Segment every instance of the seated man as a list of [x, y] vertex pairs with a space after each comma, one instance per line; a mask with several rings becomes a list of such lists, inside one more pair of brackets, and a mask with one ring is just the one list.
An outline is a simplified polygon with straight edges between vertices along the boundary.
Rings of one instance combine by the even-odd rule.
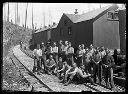
[[61, 70], [63, 67], [62, 57], [59, 57], [59, 61], [58, 62], [55, 70], [54, 73], [57, 74], [58, 78], [59, 76], [58, 70]]
[[63, 65], [62, 69], [58, 70], [57, 70], [59, 78], [63, 78], [60, 82], [64, 82], [64, 78], [66, 73], [67, 70], [68, 72], [71, 68], [72, 67], [68, 65], [66, 61], [62, 63], [64, 64]]
[[91, 77], [92, 77], [92, 75], [88, 73], [87, 73], [83, 70], [85, 70], [85, 68], [83, 64], [82, 67], [81, 65], [77, 72], [77, 76], [79, 79], [79, 81], [83, 83], [84, 81], [88, 81], [92, 84], [95, 85], [95, 84]]
[[74, 70], [70, 72], [71, 71], [67, 72], [67, 74], [65, 78], [66, 80], [67, 78], [66, 77], [70, 76], [69, 79], [64, 85], [68, 85], [72, 80], [75, 76], [76, 74], [79, 78], [79, 79], [83, 78], [81, 79], [85, 78], [89, 78], [87, 79], [93, 84], [94, 84], [93, 80], [89, 77], [93, 76], [90, 74], [86, 74], [83, 69], [84, 68], [78, 68], [76, 65], [76, 63], [74, 63], [73, 66], [72, 70], [73, 68]]
[[48, 60], [47, 59], [45, 66], [46, 64], [45, 68], [46, 66], [46, 72], [47, 70], [48, 74], [50, 74], [55, 71], [56, 65], [55, 61], [54, 60], [52, 55], [51, 54]]
[[[78, 70], [78, 68], [76, 64], [77, 63], [73, 63], [73, 67], [66, 71], [66, 73], [63, 80], [64, 80], [65, 85], [67, 85], [72, 79], [76, 74]], [[68, 76], [69, 78], [68, 83], [67, 80]], [[66, 83], [65, 84], [65, 82], [66, 82]]]

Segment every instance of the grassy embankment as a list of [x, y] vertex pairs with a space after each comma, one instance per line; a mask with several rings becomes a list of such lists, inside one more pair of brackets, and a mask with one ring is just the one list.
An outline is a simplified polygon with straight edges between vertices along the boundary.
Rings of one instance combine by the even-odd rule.
[[25, 87], [27, 83], [25, 83], [25, 79], [20, 73], [18, 70], [13, 64], [10, 58], [12, 54], [12, 50], [11, 50], [15, 45], [19, 44], [19, 41], [21, 41], [25, 44], [29, 44], [28, 43], [31, 38], [31, 34], [32, 30], [30, 29], [26, 29], [23, 27], [13, 24], [9, 22], [5, 22], [4, 20], [3, 25], [3, 62], [2, 73], [3, 71], [2, 75], [3, 79], [2, 88], [4, 90], [9, 90], [13, 91], [12, 90], [16, 91], [27, 90], [27, 86], [25, 89]]

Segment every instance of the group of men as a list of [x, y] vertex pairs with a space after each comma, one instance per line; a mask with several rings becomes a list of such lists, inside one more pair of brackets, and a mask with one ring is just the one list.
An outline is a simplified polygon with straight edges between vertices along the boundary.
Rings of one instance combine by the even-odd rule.
[[[36, 49], [33, 50], [34, 59], [34, 63], [33, 72], [37, 72], [37, 74], [44, 73], [56, 75], [60, 80], [60, 82], [63, 82], [65, 86], [66, 85], [67, 85], [73, 81], [80, 82], [89, 81], [91, 84], [96, 85], [96, 83], [97, 83], [101, 84], [102, 78], [104, 78], [106, 83], [106, 86], [109, 87], [109, 81], [110, 83], [111, 89], [115, 87], [114, 85], [113, 76], [113, 71], [114, 63], [115, 65], [114, 58], [108, 53], [110, 53], [109, 49], [105, 49], [104, 47], [98, 47], [94, 48], [92, 44], [91, 44], [89, 48], [86, 47], [85, 49], [84, 44], [79, 45], [77, 51], [74, 51], [74, 49], [71, 44], [71, 42], [65, 41], [65, 43], [64, 44], [62, 40], [60, 40], [58, 45], [58, 47], [56, 42], [54, 42], [52, 46], [51, 44], [44, 45], [44, 43], [40, 44], [38, 44]], [[97, 80], [98, 77], [98, 82]]]

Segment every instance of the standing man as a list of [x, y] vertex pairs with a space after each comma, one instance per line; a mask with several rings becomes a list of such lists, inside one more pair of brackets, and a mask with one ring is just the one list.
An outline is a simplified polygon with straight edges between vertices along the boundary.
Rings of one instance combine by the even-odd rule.
[[101, 80], [99, 76], [99, 63], [101, 60], [101, 56], [98, 50], [98, 49], [94, 52], [94, 56], [92, 57], [93, 67], [93, 76], [95, 84], [96, 82], [97, 76], [100, 84]]
[[68, 41], [65, 41], [64, 52], [64, 61], [67, 61], [67, 53], [68, 45]]
[[107, 48], [106, 50], [106, 54], [103, 58], [103, 62], [102, 60], [103, 64], [102, 63], [103, 68], [103, 72], [105, 79], [105, 81], [107, 85], [107, 88], [109, 86], [108, 81], [110, 81], [110, 83], [111, 89], [115, 87], [113, 79], [113, 67], [115, 63], [113, 58], [110, 54], [110, 52]]
[[85, 59], [84, 56], [86, 52], [84, 46], [85, 48], [84, 44], [81, 44], [82, 57], [82, 66]]
[[82, 52], [81, 45], [79, 45], [77, 52], [77, 58], [76, 62], [78, 67], [80, 67], [81, 66], [83, 62], [82, 61], [82, 57], [83, 53]]
[[62, 40], [59, 41], [58, 53], [58, 57], [62, 57], [63, 60], [64, 57], [64, 45], [62, 44]]
[[44, 42], [42, 42], [42, 55], [41, 64], [41, 68], [43, 63], [44, 71], [45, 73], [45, 66], [46, 58], [46, 54], [45, 50], [46, 52], [46, 47], [44, 46]]
[[89, 52], [92, 57], [92, 53], [93, 55], [95, 48], [94, 50], [92, 43], [90, 46]]
[[[103, 58], [106, 54], [106, 52], [103, 46], [101, 46], [99, 51], [101, 55], [101, 61], [99, 63], [99, 79], [101, 79], [101, 81], [100, 82], [102, 81], [103, 69], [102, 65], [103, 61]], [[102, 83], [100, 83], [100, 84], [101, 84]]]
[[33, 51], [34, 63], [33, 69], [33, 73], [36, 72], [37, 72], [37, 46]]
[[71, 46], [71, 42], [69, 42], [67, 50], [67, 60], [69, 61], [67, 61], [70, 66], [73, 66], [74, 61], [73, 56], [74, 52], [74, 48]]
[[38, 69], [38, 73], [39, 75], [42, 68], [41, 62], [42, 56], [42, 51], [40, 47], [40, 44], [38, 44], [37, 47], [37, 52], [36, 50], [37, 56], [37, 61], [38, 59], [37, 63]]
[[52, 51], [53, 57], [55, 60], [57, 64], [58, 61], [58, 47], [56, 46], [56, 42], [54, 42], [53, 44]]

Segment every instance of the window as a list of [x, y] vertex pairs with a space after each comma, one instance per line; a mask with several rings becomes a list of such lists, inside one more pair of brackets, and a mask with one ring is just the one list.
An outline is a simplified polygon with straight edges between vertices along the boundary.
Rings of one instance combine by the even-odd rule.
[[109, 20], [113, 20], [111, 21], [115, 20], [116, 21], [117, 20], [118, 22], [118, 12], [108, 12], [107, 15], [107, 19]]
[[72, 29], [72, 27], [68, 27], [68, 35], [71, 35]]
[[67, 26], [67, 20], [64, 21], [64, 26]]

